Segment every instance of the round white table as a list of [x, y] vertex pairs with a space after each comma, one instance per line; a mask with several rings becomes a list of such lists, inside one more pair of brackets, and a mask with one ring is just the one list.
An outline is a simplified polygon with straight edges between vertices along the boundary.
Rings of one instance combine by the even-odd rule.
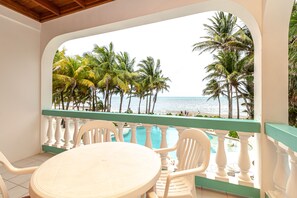
[[45, 162], [35, 171], [30, 180], [29, 193], [32, 198], [94, 198], [113, 197], [130, 198], [137, 197], [143, 194], [153, 187], [158, 179], [161, 171], [161, 163], [159, 155], [149, 148], [136, 144], [120, 142], [107, 142], [78, 147], [62, 153], [53, 157]]

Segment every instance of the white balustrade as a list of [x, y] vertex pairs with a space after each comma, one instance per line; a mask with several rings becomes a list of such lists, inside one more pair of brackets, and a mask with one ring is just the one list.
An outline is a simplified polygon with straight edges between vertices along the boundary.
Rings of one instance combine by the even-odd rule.
[[215, 178], [218, 180], [223, 181], [229, 181], [228, 176], [225, 169], [227, 164], [227, 160], [225, 148], [225, 144], [224, 143], [226, 134], [228, 134], [228, 131], [216, 130], [215, 132], [218, 138], [218, 143], [216, 155], [216, 159], [217, 169]]
[[[165, 126], [162, 125], [160, 126], [159, 127], [161, 131], [161, 141], [160, 148], [166, 148], [168, 147], [167, 142], [167, 137], [166, 139], [167, 132], [167, 128], [169, 127]], [[168, 153], [162, 153], [161, 156], [161, 161], [162, 167], [164, 170], [167, 166], [167, 161]]]
[[136, 134], [136, 132], [137, 124], [133, 123], [129, 123], [129, 124], [131, 128], [131, 138], [130, 142], [133, 143], [137, 143]]
[[58, 148], [60, 148], [62, 144], [61, 138], [62, 136], [61, 127], [61, 123], [62, 119], [63, 118], [59, 117], [54, 118], [56, 119], [56, 123], [55, 138], [55, 142], [54, 146]]
[[[226, 135], [229, 131], [221, 130], [216, 130], [215, 133], [218, 138], [218, 147], [215, 155], [216, 159], [215, 164], [212, 164], [211, 167], [215, 166], [218, 169], [211, 174], [207, 171], [200, 176], [233, 183], [234, 179], [241, 184], [248, 185], [252, 185], [253, 183], [248, 173], [251, 165], [248, 152], [248, 140], [252, 134], [248, 133], [239, 132], [241, 148], [238, 161], [238, 165], [240, 169], [240, 174], [233, 176], [233, 181], [230, 180], [231, 176], [228, 176], [226, 172], [227, 161], [225, 145]], [[47, 141], [45, 145], [53, 146], [55, 147], [69, 149], [73, 147], [73, 143], [78, 133], [80, 126], [89, 121], [88, 119], [73, 118], [73, 119], [63, 117], [65, 129], [63, 138], [62, 135], [61, 123], [62, 117], [56, 117], [48, 116]], [[137, 135], [136, 130], [139, 125], [145, 127], [146, 135], [145, 146], [152, 148], [152, 143], [151, 130], [154, 125], [150, 124], [126, 123], [131, 129], [131, 138], [129, 141], [132, 143], [137, 143]], [[171, 134], [167, 134], [168, 126], [159, 125], [161, 132], [161, 137], [160, 148], [167, 148], [168, 139], [167, 138]], [[125, 122], [116, 122], [118, 129], [119, 137], [121, 141], [124, 141], [124, 136], [123, 131]], [[168, 166], [168, 154], [161, 154], [162, 167]], [[280, 163], [282, 164], [286, 159], [286, 154], [284, 150], [280, 150]], [[84, 144], [90, 144], [90, 136], [86, 135], [83, 139]], [[179, 135], [188, 127], [175, 127]], [[284, 182], [276, 183], [276, 186], [284, 191]], [[100, 142], [101, 136], [95, 137], [91, 136]], [[296, 160], [290, 163], [296, 167]], [[290, 188], [286, 187], [286, 191], [291, 192]], [[291, 184], [295, 184], [292, 178]], [[279, 165], [279, 167], [283, 167], [285, 165]], [[55, 130], [53, 130], [53, 126], [55, 126]], [[215, 177], [213, 177], [213, 173], [215, 173]], [[107, 138], [110, 137], [107, 133]]]
[[70, 142], [71, 139], [69, 125], [69, 120], [71, 119], [67, 118], [64, 118], [65, 123], [65, 127], [64, 138], [65, 142], [63, 148], [68, 149], [69, 149], [73, 146], [72, 145]]
[[149, 148], [152, 148], [151, 132], [151, 128], [154, 126], [145, 124], [143, 126], [145, 127], [146, 131], [146, 137], [145, 146]]
[[250, 159], [248, 151], [248, 139], [253, 135], [250, 133], [238, 133], [240, 140], [240, 149], [238, 165], [240, 169], [240, 173], [238, 177], [239, 179], [239, 184], [250, 186], [254, 185], [253, 184], [251, 179], [249, 175], [249, 172], [251, 165]]
[[276, 197], [285, 197], [286, 192], [286, 186], [289, 175], [289, 171], [288, 156], [286, 152], [287, 148], [279, 142], [275, 141], [274, 142], [275, 147], [276, 145], [277, 153], [277, 157], [276, 164], [273, 175], [273, 181], [276, 189], [275, 193], [274, 191]]
[[48, 118], [48, 122], [47, 137], [48, 139], [46, 143], [44, 144], [47, 145], [52, 146], [54, 142], [54, 138], [53, 127], [53, 117], [49, 116], [46, 118]]
[[76, 141], [76, 138], [78, 134], [79, 130], [79, 125], [78, 127], [79, 123], [79, 119], [75, 118], [73, 120], [74, 126], [73, 139], [73, 143], [77, 142]]
[[124, 141], [124, 137], [123, 130], [125, 123], [123, 122], [117, 122], [116, 125], [117, 123], [119, 134], [118, 132], [119, 138], [119, 140], [123, 142]]
[[296, 198], [297, 196], [297, 153], [292, 151], [290, 148], [288, 151], [288, 153], [290, 157], [291, 170], [290, 173], [287, 183], [286, 188], [286, 194], [287, 198]]

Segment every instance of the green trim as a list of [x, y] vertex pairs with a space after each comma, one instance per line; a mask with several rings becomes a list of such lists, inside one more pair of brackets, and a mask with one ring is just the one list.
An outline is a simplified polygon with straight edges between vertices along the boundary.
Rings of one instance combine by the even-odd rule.
[[42, 151], [49, 153], [58, 154], [63, 152], [67, 150], [68, 149], [59, 148], [51, 146], [46, 145], [42, 145]]
[[294, 151], [297, 152], [297, 143], [296, 145], [297, 139], [297, 128], [284, 124], [265, 123], [265, 131], [267, 135], [280, 142], [287, 146]]
[[195, 183], [196, 187], [200, 187], [209, 189], [222, 192], [226, 192], [227, 193], [245, 197], [250, 198], [260, 198], [260, 189], [255, 188], [246, 186], [239, 185], [221, 181], [214, 180], [202, 177], [196, 176], [195, 179]]
[[254, 120], [229, 119], [217, 118], [188, 117], [172, 116], [158, 115], [136, 114], [117, 113], [95, 112], [78, 111], [58, 110], [42, 110], [42, 115], [51, 116], [68, 117], [75, 118], [90, 119], [105, 120], [123, 122], [143, 123], [148, 124], [153, 124], [171, 126], [177, 126], [199, 128], [213, 129], [230, 130], [234, 130], [244, 132], [249, 132], [260, 133], [260, 123]]

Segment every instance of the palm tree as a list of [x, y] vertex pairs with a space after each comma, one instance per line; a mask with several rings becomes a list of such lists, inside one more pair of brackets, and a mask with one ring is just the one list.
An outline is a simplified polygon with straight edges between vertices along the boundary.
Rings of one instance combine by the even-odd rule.
[[[217, 12], [214, 17], [210, 18], [211, 25], [204, 24], [207, 36], [201, 37], [206, 40], [193, 45], [193, 51], [198, 50], [202, 53], [208, 51], [212, 53], [217, 52], [214, 56], [215, 62], [206, 67], [208, 75], [204, 80], [217, 80], [219, 83], [223, 79], [224, 82], [221, 87], [223, 91], [224, 95], [226, 95], [228, 99], [228, 117], [232, 118], [232, 102], [233, 94], [235, 94], [237, 110], [237, 118], [239, 118], [239, 98], [243, 98], [249, 117], [253, 117], [253, 74], [254, 70], [253, 57], [254, 51], [253, 40], [249, 31], [246, 26], [241, 27], [236, 24], [237, 18], [230, 14], [226, 14], [222, 12]], [[211, 82], [207, 83], [210, 87]]]
[[95, 43], [92, 55], [93, 62], [97, 62], [97, 64], [96, 68], [97, 72], [100, 76], [100, 79], [97, 85], [98, 87], [102, 89], [104, 101], [104, 111], [110, 111], [111, 106], [110, 105], [112, 95], [115, 84], [114, 86], [115, 81], [114, 77], [116, 77], [115, 66], [116, 68], [115, 54], [112, 43], [110, 43], [109, 46], [105, 46], [101, 47], [96, 44]]
[[155, 105], [157, 101], [157, 97], [159, 92], [168, 91], [170, 87], [168, 84], [168, 82], [171, 80], [167, 77], [165, 77], [162, 75], [158, 77], [157, 77], [154, 82], [155, 93], [153, 99], [153, 104], [151, 112], [153, 115], [154, 111]]
[[236, 17], [231, 14], [226, 14], [223, 12], [216, 12], [214, 17], [208, 19], [212, 25], [204, 24], [203, 25], [207, 34], [207, 35], [203, 37], [201, 37], [205, 40], [194, 44], [193, 47], [193, 51], [200, 51], [200, 54], [204, 52], [208, 52], [209, 51], [212, 53], [218, 50], [229, 50], [230, 48], [231, 47], [227, 44], [235, 40], [235, 33], [237, 29], [236, 23], [237, 21], [237, 17]]
[[131, 61], [129, 54], [126, 52], [120, 52], [116, 57], [117, 62], [118, 76], [119, 80], [120, 80], [123, 82], [118, 84], [119, 85], [118, 87], [120, 95], [120, 104], [119, 111], [121, 114], [122, 110], [122, 104], [124, 96], [125, 93], [129, 93], [129, 96], [128, 109], [130, 109], [131, 97], [131, 95], [135, 78], [137, 75], [136, 71], [135, 73], [134, 71], [134, 67], [135, 59], [134, 57]]
[[143, 89], [144, 87], [147, 92], [146, 97], [147, 102], [146, 105], [146, 113], [154, 113], [154, 109], [157, 99], [158, 93], [161, 91], [168, 91], [169, 87], [168, 82], [169, 81], [171, 80], [167, 77], [164, 77], [160, 68], [161, 64], [159, 59], [158, 58], [156, 62], [152, 57], [148, 57], [142, 61], [137, 65], [141, 68], [138, 70], [140, 77], [144, 84]]
[[211, 99], [218, 99], [219, 107], [219, 117], [221, 117], [221, 104], [220, 97], [223, 93], [222, 86], [221, 88], [220, 82], [215, 79], [211, 79], [206, 85], [206, 88], [203, 89], [203, 95], [210, 95], [210, 96], [207, 100], [207, 101]]
[[[80, 86], [86, 87], [90, 88], [95, 86], [94, 85], [88, 78], [89, 69], [87, 65], [85, 64], [85, 60], [82, 58], [78, 56], [72, 57], [64, 56], [66, 57], [54, 63], [53, 68], [53, 86], [57, 86], [59, 90], [60, 88], [61, 93], [61, 97], [62, 105], [63, 109], [69, 110], [68, 109], [71, 102], [74, 102], [75, 96], [75, 89], [76, 89]], [[66, 107], [64, 108], [64, 96], [67, 92], [67, 99], [68, 99]]]

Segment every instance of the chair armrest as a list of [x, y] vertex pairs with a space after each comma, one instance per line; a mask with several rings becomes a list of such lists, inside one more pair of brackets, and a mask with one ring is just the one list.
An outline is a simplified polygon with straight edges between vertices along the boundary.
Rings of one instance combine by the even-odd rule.
[[170, 184], [171, 180], [175, 179], [175, 178], [191, 175], [199, 173], [205, 170], [206, 169], [203, 165], [202, 167], [196, 168], [185, 170], [174, 172], [173, 172], [169, 174], [168, 175], [166, 180], [166, 184], [165, 186], [163, 198], [167, 198]]
[[12, 167], [14, 168], [9, 170], [12, 171], [10, 172], [17, 174], [31, 174], [39, 167], [35, 166], [33, 167], [19, 168]]
[[191, 175], [197, 174], [202, 172], [206, 169], [203, 167], [198, 167], [200, 168], [196, 168], [184, 170], [173, 172], [168, 175], [167, 178], [168, 178], [169, 176], [170, 180], [175, 178], [180, 177]]
[[177, 145], [173, 146], [175, 147], [167, 148], [155, 149], [153, 150], [157, 153], [163, 154], [161, 153], [166, 153], [176, 150]]

